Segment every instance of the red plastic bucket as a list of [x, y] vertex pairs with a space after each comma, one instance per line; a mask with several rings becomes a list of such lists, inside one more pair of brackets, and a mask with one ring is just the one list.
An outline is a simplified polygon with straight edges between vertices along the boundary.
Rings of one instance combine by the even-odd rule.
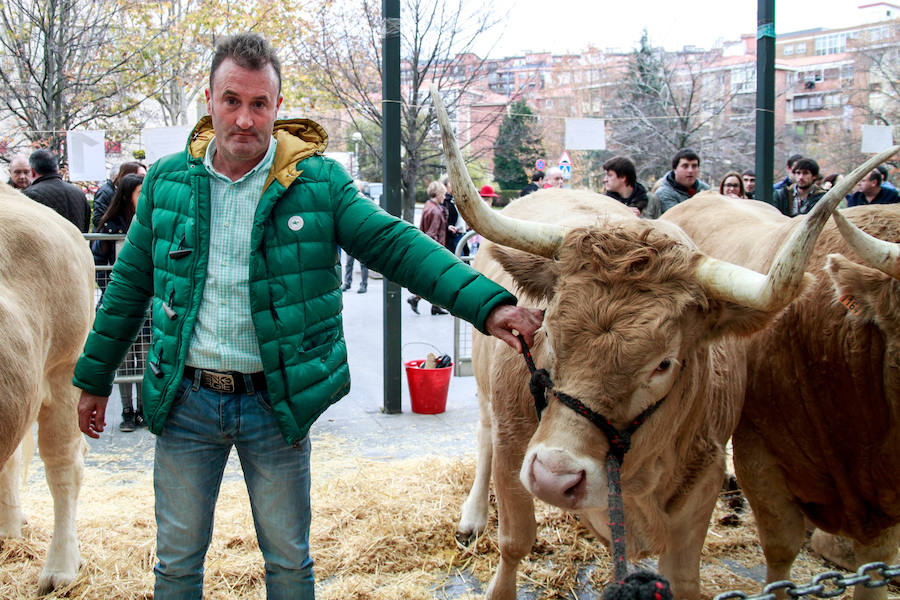
[[447, 367], [430, 369], [418, 368], [425, 360], [412, 360], [404, 363], [407, 376], [412, 412], [420, 414], [436, 414], [445, 412], [450, 380], [452, 374], [453, 364]]

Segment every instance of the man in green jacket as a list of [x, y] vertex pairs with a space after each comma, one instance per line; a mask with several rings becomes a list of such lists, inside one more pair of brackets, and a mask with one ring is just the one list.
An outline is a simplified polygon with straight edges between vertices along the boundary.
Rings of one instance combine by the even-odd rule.
[[83, 391], [79, 407], [79, 427], [95, 439], [104, 430], [106, 406], [115, 371], [144, 321], [148, 303], [152, 312], [153, 334], [143, 385], [145, 420], [156, 438], [154, 469], [155, 512], [158, 527], [155, 599], [202, 598], [203, 561], [211, 538], [214, 508], [222, 475], [231, 447], [236, 446], [248, 488], [260, 548], [265, 560], [268, 599], [314, 598], [312, 561], [309, 555], [309, 428], [318, 416], [350, 389], [342, 327], [338, 244], [389, 278], [518, 348], [513, 329], [530, 341], [542, 318], [540, 311], [516, 307], [513, 295], [463, 264], [407, 223], [392, 217], [358, 194], [352, 180], [337, 163], [323, 157], [328, 135], [310, 120], [274, 121], [282, 99], [279, 61], [269, 43], [257, 35], [243, 34], [220, 41], [213, 58], [206, 97], [209, 114], [192, 131], [185, 152], [158, 160], [145, 178], [137, 212], [76, 371], [73, 383]]

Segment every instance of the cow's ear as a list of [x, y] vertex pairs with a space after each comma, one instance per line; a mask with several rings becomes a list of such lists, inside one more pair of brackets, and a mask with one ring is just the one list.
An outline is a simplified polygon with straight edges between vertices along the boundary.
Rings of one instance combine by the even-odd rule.
[[543, 299], [549, 301], [554, 294], [559, 273], [558, 265], [555, 260], [495, 245], [492, 245], [489, 251], [491, 255], [513, 278], [522, 291], [538, 300]]
[[703, 331], [702, 341], [711, 342], [726, 336], [736, 335], [740, 336], [752, 334], [762, 328], [774, 317], [774, 313], [746, 307], [733, 302], [714, 299], [710, 299], [708, 308], [703, 313], [705, 324]]
[[830, 254], [827, 258], [824, 268], [831, 280], [835, 290], [835, 300], [841, 304], [854, 316], [869, 321], [874, 321], [879, 313], [892, 310], [893, 306], [882, 306], [886, 302], [892, 305], [893, 295], [884, 291], [890, 291], [891, 277], [875, 269], [851, 261], [839, 254]]

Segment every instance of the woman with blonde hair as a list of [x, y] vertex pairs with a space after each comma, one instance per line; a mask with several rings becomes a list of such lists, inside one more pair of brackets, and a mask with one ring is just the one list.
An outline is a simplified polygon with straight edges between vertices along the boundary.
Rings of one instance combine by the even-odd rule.
[[[428, 199], [424, 205], [419, 228], [427, 235], [443, 246], [445, 246], [448, 220], [448, 211], [443, 202], [446, 191], [445, 186], [438, 181], [432, 181], [427, 188]], [[413, 311], [419, 315], [418, 304], [420, 297], [414, 295], [407, 299]], [[446, 314], [448, 312], [433, 304], [431, 310], [431, 315], [439, 315]]]

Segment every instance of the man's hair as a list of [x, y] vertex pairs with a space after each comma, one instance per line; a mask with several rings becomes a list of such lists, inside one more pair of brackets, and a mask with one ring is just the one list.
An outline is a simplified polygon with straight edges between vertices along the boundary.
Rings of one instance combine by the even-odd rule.
[[265, 38], [258, 34], [252, 33], [243, 33], [227, 37], [219, 41], [216, 46], [210, 69], [209, 80], [209, 86], [212, 91], [214, 74], [224, 60], [231, 59], [241, 68], [257, 71], [264, 70], [267, 65], [271, 65], [277, 76], [279, 95], [281, 91], [281, 70], [280, 61], [277, 56], [274, 49]]
[[625, 177], [627, 186], [634, 187], [636, 182], [636, 171], [634, 162], [626, 156], [616, 156], [606, 161], [602, 167], [604, 171], [614, 171], [618, 177]]
[[886, 181], [888, 178], [888, 168], [886, 164], [882, 163], [877, 166], [876, 169], [877, 170], [881, 173], [882, 177], [882, 181]]
[[537, 170], [532, 174], [531, 179], [531, 183], [535, 183], [545, 178], [545, 174], [542, 170]]
[[46, 175], [58, 173], [59, 168], [57, 156], [49, 150], [45, 149], [37, 149], [29, 156], [29, 164], [34, 171], [39, 175]]
[[798, 161], [804, 157], [800, 154], [795, 154], [789, 156], [786, 162], [786, 166], [793, 169], [797, 161]]
[[818, 177], [819, 173], [819, 166], [815, 160], [811, 158], [801, 158], [794, 162], [793, 167], [794, 171], [802, 170], [809, 171], [814, 177]]
[[28, 167], [29, 165], [29, 159], [28, 155], [19, 153], [12, 157], [9, 162], [10, 168], [14, 162], [19, 161], [24, 161]]
[[546, 177], [556, 176], [557, 175], [561, 175], [562, 173], [561, 169], [558, 167], [554, 166], [554, 167], [549, 168], [546, 173]]
[[867, 179], [876, 182], [880, 186], [884, 179], [882, 174], [878, 168], [874, 169], [868, 174]]
[[674, 156], [672, 160], [672, 170], [675, 170], [682, 159], [685, 159], [689, 161], [697, 161], [699, 166], [700, 161], [700, 157], [697, 153], [690, 149], [682, 149], [677, 152]]
[[755, 178], [755, 171], [751, 169], [746, 169], [748, 170], [744, 170], [741, 174], [743, 176], [751, 176]]

